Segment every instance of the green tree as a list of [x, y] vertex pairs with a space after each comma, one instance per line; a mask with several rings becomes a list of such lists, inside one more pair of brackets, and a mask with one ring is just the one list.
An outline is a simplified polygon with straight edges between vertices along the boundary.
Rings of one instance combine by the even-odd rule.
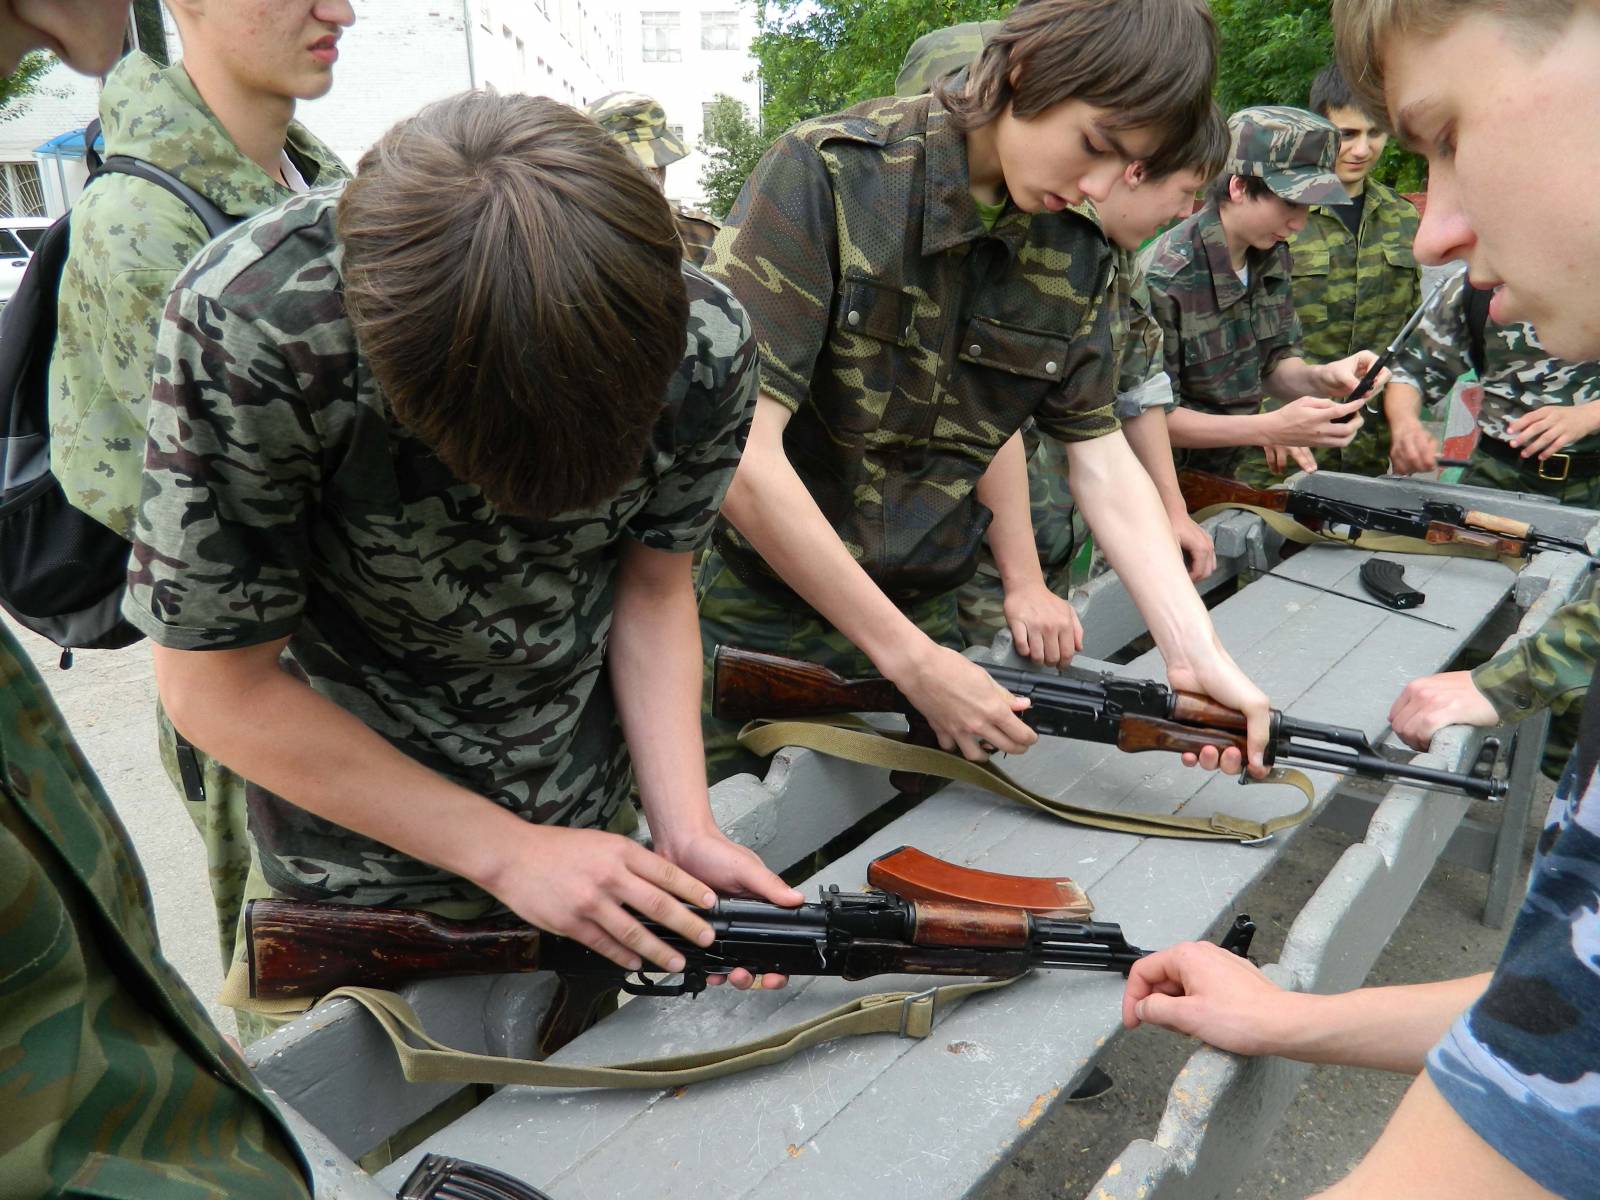
[[0, 121], [10, 120], [20, 115], [26, 108], [25, 100], [40, 90], [42, 77], [49, 71], [56, 61], [53, 55], [43, 52], [35, 52], [24, 56], [13, 73], [9, 77], [0, 78]]
[[[1258, 104], [1307, 105], [1312, 80], [1333, 58], [1329, 0], [1210, 0], [1221, 37], [1217, 92], [1218, 104], [1227, 112]], [[1427, 185], [1423, 161], [1391, 141], [1373, 174], [1381, 181], [1404, 191], [1420, 191]]]
[[698, 146], [708, 159], [699, 179], [706, 198], [706, 208], [719, 219], [725, 219], [744, 182], [770, 143], [760, 133], [745, 105], [734, 97], [719, 93], [707, 112], [703, 136]]

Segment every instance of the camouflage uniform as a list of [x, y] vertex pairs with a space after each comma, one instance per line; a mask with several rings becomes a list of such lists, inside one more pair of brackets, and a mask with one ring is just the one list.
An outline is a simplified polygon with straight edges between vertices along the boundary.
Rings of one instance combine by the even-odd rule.
[[1458, 1115], [1497, 1152], [1549, 1192], [1574, 1200], [1596, 1195], [1595, 1164], [1600, 1161], [1600, 959], [1600, 786], [1574, 764], [1557, 790], [1532, 866], [1528, 891], [1488, 989], [1454, 1025], [1426, 1060], [1429, 1077]]
[[[1362, 350], [1381, 352], [1422, 302], [1420, 272], [1412, 248], [1420, 221], [1416, 207], [1383, 184], [1367, 180], [1359, 237], [1353, 237], [1333, 206], [1313, 205], [1304, 229], [1290, 241], [1293, 271], [1292, 297], [1303, 329], [1303, 351], [1309, 362], [1320, 364], [1342, 359]], [[1350, 445], [1342, 449], [1322, 448], [1315, 451], [1320, 466], [1372, 476], [1387, 474], [1390, 438], [1387, 422], [1367, 412], [1364, 425]]]
[[[1547, 355], [1529, 324], [1490, 325], [1485, 330], [1482, 410], [1479, 414], [1480, 440], [1462, 480], [1466, 484], [1540, 494], [1573, 506], [1600, 509], [1600, 473], [1550, 479], [1536, 463], [1520, 468], [1490, 455], [1482, 448], [1490, 438], [1506, 444], [1509, 423], [1522, 413], [1543, 406], [1585, 404], [1600, 398], [1600, 363], [1571, 363]], [[1473, 681], [1505, 720], [1515, 721], [1548, 706], [1554, 715], [1544, 766], [1547, 774], [1558, 775], [1571, 748], [1591, 674], [1600, 655], [1600, 586], [1583, 599], [1561, 609], [1537, 633], [1473, 671]], [[1397, 357], [1393, 366], [1395, 380], [1417, 388], [1426, 403], [1447, 397], [1458, 378], [1471, 369], [1466, 298], [1466, 272], [1464, 268], [1432, 302], [1416, 334]], [[1566, 448], [1572, 454], [1600, 453], [1600, 435], [1595, 433]], [[1557, 454], [1542, 469], [1548, 476], [1563, 459]]]
[[[664, 110], [659, 101], [641, 92], [617, 91], [602, 97], [588, 107], [587, 113], [648, 171], [662, 170], [687, 156], [689, 150], [667, 124]], [[720, 227], [715, 218], [701, 210], [677, 205], [673, 212], [686, 260], [697, 266], [703, 265]]]
[[[1220, 416], [1243, 416], [1262, 411], [1265, 380], [1283, 359], [1302, 357], [1302, 329], [1291, 296], [1291, 256], [1286, 242], [1264, 252], [1252, 248], [1247, 255], [1248, 283], [1242, 282], [1233, 266], [1218, 202], [1214, 200], [1151, 244], [1141, 257], [1156, 316], [1162, 327], [1166, 368], [1183, 406]], [[1338, 149], [1338, 131], [1325, 119], [1300, 109], [1266, 106], [1242, 110], [1229, 119], [1232, 144], [1224, 176], [1260, 176], [1280, 198], [1300, 204], [1336, 203], [1347, 195], [1332, 172]], [[1182, 465], [1261, 483], [1271, 481], [1260, 446], [1182, 450]]]
[[311, 1174], [280, 1117], [160, 951], [147, 884], [126, 833], [42, 683], [9, 632], [0, 627], [0, 1114], [0, 1195], [143, 1198], [151, 1200], [306, 1200]]
[[[155, 369], [145, 488], [124, 613], [159, 644], [185, 650], [240, 648], [287, 636], [286, 665], [417, 762], [533, 822], [578, 827], [605, 827], [628, 796], [630, 772], [605, 662], [618, 560], [625, 542], [686, 554], [704, 542], [738, 459], [756, 390], [755, 351], [742, 310], [722, 289], [685, 265], [690, 307], [685, 353], [638, 474], [602, 505], [540, 521], [502, 515], [397, 423], [360, 353], [343, 307], [333, 192], [321, 191], [291, 201], [218, 240], [180, 278], [162, 324]], [[251, 785], [247, 801], [263, 879], [277, 895], [420, 907], [491, 901], [465, 880], [333, 824]]]
[[[119, 173], [97, 179], [71, 209], [71, 246], [60, 285], [59, 329], [50, 374], [52, 468], [73, 505], [128, 539], [132, 538], [144, 459], [146, 412], [157, 325], [168, 294], [181, 269], [209, 239], [200, 221], [182, 201], [155, 184]], [[247, 218], [293, 194], [242, 152], [203, 102], [181, 63], [165, 69], [136, 52], [123, 59], [108, 77], [99, 105], [107, 153], [137, 157], [167, 169], [229, 214]], [[189, 796], [178, 771], [174, 728], [158, 708], [157, 722], [160, 756], [205, 845], [222, 962], [229, 963], [249, 858], [245, 829], [243, 780], [197, 751], [193, 753], [206, 788], [203, 801]], [[335, 155], [298, 124], [290, 124], [285, 150], [307, 182], [340, 180], [348, 174]]]
[[[990, 516], [973, 491], [997, 450], [1032, 416], [1041, 433], [1074, 442], [1114, 432], [1114, 305], [1108, 297], [1111, 253], [1093, 222], [1074, 212], [1030, 216], [1009, 206], [988, 230], [970, 193], [965, 140], [935, 97], [870, 100], [844, 113], [804, 123], [778, 139], [747, 182], [707, 264], [749, 308], [760, 348], [763, 393], [794, 412], [783, 437], [789, 460], [848, 549], [885, 595], [909, 612], [924, 611], [970, 579]], [[721, 521], [715, 537], [722, 561], [747, 597], [739, 611], [763, 605], [763, 628], [784, 626], [791, 609], [815, 617], [730, 525]], [[700, 605], [704, 630], [735, 626], [728, 591], [706, 592]], [[730, 730], [707, 722], [708, 751], [726, 746]], [[805, 657], [814, 646], [790, 643], [780, 648]]]

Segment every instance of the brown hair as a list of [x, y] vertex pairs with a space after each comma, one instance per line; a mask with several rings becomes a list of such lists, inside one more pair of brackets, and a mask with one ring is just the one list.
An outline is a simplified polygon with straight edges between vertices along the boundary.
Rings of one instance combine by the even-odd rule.
[[506, 512], [538, 518], [602, 503], [638, 472], [669, 382], [684, 353], [688, 308], [675, 223], [655, 181], [586, 115], [548, 99], [475, 90], [437, 102], [392, 128], [365, 156], [338, 204], [337, 231], [343, 243], [344, 300], [361, 350], [399, 421], [435, 451], [446, 466]]
[[1474, 13], [1485, 13], [1517, 28], [1531, 46], [1541, 44], [1566, 27], [1575, 12], [1576, 0], [1334, 0], [1332, 14], [1337, 62], [1361, 109], [1386, 123], [1389, 119], [1381, 45], [1392, 37], [1408, 34], [1425, 37], [1437, 36]]
[[1173, 147], [1165, 157], [1154, 155], [1144, 161], [1146, 175], [1153, 180], [1162, 180], [1180, 171], [1193, 171], [1210, 180], [1217, 176], [1226, 164], [1231, 146], [1231, 136], [1226, 120], [1219, 107], [1213, 102], [1197, 122], [1187, 142]]
[[952, 92], [944, 82], [934, 90], [962, 130], [977, 129], [998, 119], [1009, 107], [1017, 118], [1027, 120], [1064, 101], [1077, 100], [1109, 111], [1106, 127], [1118, 130], [1152, 127], [1162, 131], [1162, 143], [1147, 161], [1161, 164], [1162, 173], [1169, 173], [1210, 113], [1217, 58], [1217, 30], [1206, 0], [1022, 0], [983, 47], [962, 92]]
[[1245, 200], [1258, 200], [1276, 195], [1263, 178], [1256, 176], [1244, 176], [1228, 174], [1218, 176], [1207, 188], [1207, 198], [1220, 207], [1232, 203], [1231, 188], [1232, 182], [1236, 179], [1241, 183]]

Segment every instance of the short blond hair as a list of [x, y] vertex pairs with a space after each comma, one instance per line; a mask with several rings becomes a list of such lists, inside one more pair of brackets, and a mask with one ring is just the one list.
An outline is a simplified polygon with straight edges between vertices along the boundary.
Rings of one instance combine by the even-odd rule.
[[1402, 35], [1427, 37], [1440, 35], [1465, 17], [1479, 13], [1493, 16], [1517, 28], [1535, 44], [1542, 44], [1567, 26], [1580, 0], [1333, 0], [1332, 15], [1337, 62], [1364, 110], [1379, 119], [1387, 119], [1390, 110], [1386, 100], [1382, 50], [1385, 42]]

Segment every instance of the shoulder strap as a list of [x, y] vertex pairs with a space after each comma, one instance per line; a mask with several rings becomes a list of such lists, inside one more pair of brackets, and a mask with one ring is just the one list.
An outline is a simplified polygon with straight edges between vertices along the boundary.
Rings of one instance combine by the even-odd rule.
[[1486, 361], [1486, 329], [1492, 292], [1474, 287], [1468, 282], [1466, 286], [1466, 315], [1469, 343], [1468, 350], [1470, 362], [1480, 379], [1484, 376]]
[[99, 118], [95, 117], [88, 124], [83, 132], [85, 160], [90, 176], [100, 173], [103, 167], [103, 161], [95, 145], [100, 138], [101, 132], [101, 123]]
[[239, 223], [239, 219], [224, 213], [213, 202], [191, 187], [161, 168], [144, 160], [124, 155], [113, 155], [105, 159], [98, 174], [119, 173], [142, 179], [164, 189], [184, 202], [200, 219], [210, 237], [214, 238]]

